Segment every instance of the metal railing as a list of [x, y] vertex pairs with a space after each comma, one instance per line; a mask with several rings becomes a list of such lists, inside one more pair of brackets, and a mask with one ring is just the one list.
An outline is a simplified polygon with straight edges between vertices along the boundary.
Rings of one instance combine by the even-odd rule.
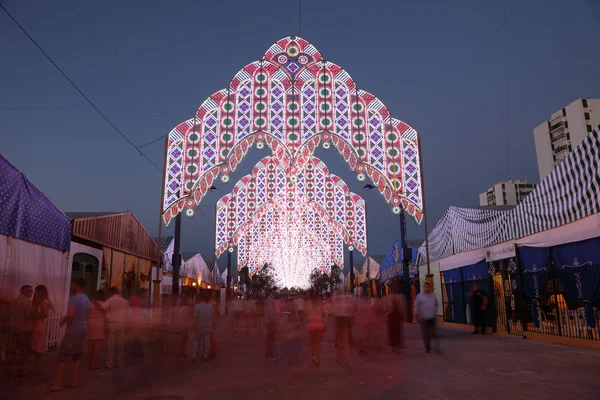
[[468, 281], [447, 283], [442, 280], [442, 291], [445, 321], [463, 324], [470, 323], [471, 300], [466, 296], [470, 291], [473, 283], [477, 283], [488, 293], [489, 307], [486, 315], [487, 325], [497, 331], [502, 331], [517, 335], [521, 335], [529, 332], [575, 338], [600, 341], [600, 265], [589, 265], [567, 268], [556, 268], [551, 262], [545, 270], [525, 273], [519, 270], [502, 272], [478, 281]]

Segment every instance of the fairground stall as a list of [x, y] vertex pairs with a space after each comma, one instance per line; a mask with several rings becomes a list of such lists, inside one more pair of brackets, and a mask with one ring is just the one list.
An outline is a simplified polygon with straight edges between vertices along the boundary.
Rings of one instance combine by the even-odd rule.
[[[600, 127], [592, 132], [571, 154], [560, 163], [546, 179], [518, 205], [511, 208], [485, 207], [450, 207], [429, 236], [431, 260], [439, 265], [441, 285], [434, 288], [442, 292], [444, 321], [464, 325], [470, 322], [472, 304], [468, 295], [476, 283], [488, 293], [489, 305], [486, 312], [487, 325], [493, 330], [531, 337], [541, 334], [559, 337], [558, 342], [568, 342], [564, 339], [600, 341], [600, 188]], [[423, 261], [425, 249], [421, 248], [420, 253]], [[570, 340], [583, 345], [587, 344]]]
[[0, 296], [13, 298], [19, 295], [20, 287], [24, 285], [43, 285], [47, 287], [53, 308], [48, 319], [47, 342], [50, 347], [55, 347], [63, 336], [57, 320], [64, 315], [69, 293], [69, 252], [71, 244], [71, 224], [68, 218], [22, 173], [0, 154], [0, 267], [2, 271], [2, 280], [0, 288]]
[[157, 264], [159, 257], [159, 248], [133, 213], [129, 212], [74, 212], [66, 214], [72, 220], [73, 232], [73, 242], [101, 251], [101, 257], [83, 251], [74, 255], [72, 263], [72, 277], [83, 277], [87, 280], [86, 292], [91, 296], [96, 289], [115, 287], [127, 298], [135, 294], [141, 294], [146, 300], [150, 300], [150, 286], [153, 279], [151, 275], [152, 266]]

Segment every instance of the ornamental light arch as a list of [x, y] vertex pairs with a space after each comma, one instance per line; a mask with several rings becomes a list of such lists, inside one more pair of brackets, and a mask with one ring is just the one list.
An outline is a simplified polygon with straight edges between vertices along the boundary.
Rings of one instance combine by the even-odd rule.
[[228, 248], [232, 249], [246, 233], [263, 215], [270, 205], [276, 203], [280, 207], [296, 213], [304, 213], [308, 211], [327, 221], [334, 233], [350, 246], [356, 247], [364, 256], [367, 249], [366, 208], [364, 200], [350, 190], [342, 179], [331, 173], [321, 160], [313, 156], [306, 160], [302, 169], [296, 169], [294, 175], [290, 174], [284, 163], [274, 156], [267, 156], [258, 162], [251, 173], [241, 178], [234, 187], [232, 192], [225, 195], [217, 202], [215, 225], [215, 252], [217, 257]]
[[[264, 212], [238, 239], [238, 270], [248, 265], [250, 274], [257, 272], [266, 262], [274, 266], [274, 271], [285, 270], [289, 267], [288, 263], [296, 265], [293, 269], [297, 270], [302, 267], [307, 277], [314, 268], [329, 274], [331, 266], [335, 264], [342, 265], [344, 259], [343, 240], [335, 231], [331, 225], [331, 219], [323, 217], [313, 209], [309, 208], [299, 209], [291, 209], [279, 203], [266, 203]], [[288, 254], [287, 261], [283, 255]]]
[[251, 147], [263, 148], [268, 145], [272, 152], [292, 173], [304, 166], [319, 145], [327, 149], [333, 144], [360, 180], [370, 179], [391, 205], [394, 213], [400, 213], [402, 208], [420, 223], [423, 217], [423, 203], [418, 134], [407, 124], [392, 117], [386, 106], [376, 96], [358, 88], [355, 82], [343, 68], [325, 59], [313, 45], [299, 37], [292, 36], [281, 39], [271, 46], [260, 60], [248, 64], [234, 76], [227, 87], [213, 94], [202, 103], [194, 117], [176, 126], [168, 135], [164, 176], [163, 217], [166, 224], [184, 210], [189, 217], [218, 176], [227, 183], [231, 171], [235, 170]]

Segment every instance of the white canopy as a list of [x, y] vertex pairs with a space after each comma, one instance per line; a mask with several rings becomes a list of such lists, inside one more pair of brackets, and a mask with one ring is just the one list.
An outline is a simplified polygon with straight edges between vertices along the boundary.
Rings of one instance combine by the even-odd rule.
[[368, 279], [379, 279], [380, 264], [372, 257], [368, 256], [363, 265], [360, 274], [359, 283], [363, 283]]

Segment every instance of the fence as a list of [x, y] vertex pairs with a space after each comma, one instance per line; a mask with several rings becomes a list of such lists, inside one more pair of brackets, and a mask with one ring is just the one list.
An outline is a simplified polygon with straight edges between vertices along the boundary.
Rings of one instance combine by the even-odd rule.
[[[486, 312], [486, 325], [497, 331], [503, 331], [517, 335], [529, 332], [600, 341], [600, 265], [589, 262], [583, 264], [565, 265], [558, 266], [555, 259], [546, 248], [546, 259], [529, 267], [523, 267], [517, 258], [486, 264], [485, 262], [475, 265], [441, 273], [442, 291], [445, 321], [464, 324], [471, 323], [470, 315], [472, 304], [468, 295], [475, 283], [488, 293], [489, 306]], [[483, 275], [482, 271], [486, 266], [488, 271]]]

